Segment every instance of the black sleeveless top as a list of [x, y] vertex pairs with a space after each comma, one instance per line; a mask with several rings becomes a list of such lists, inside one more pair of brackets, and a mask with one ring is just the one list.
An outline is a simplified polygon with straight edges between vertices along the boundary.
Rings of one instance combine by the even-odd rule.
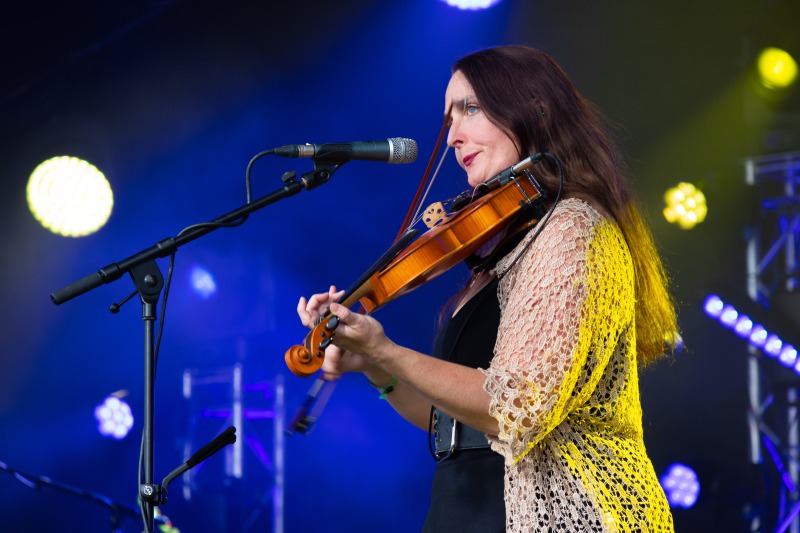
[[[431, 503], [422, 533], [495, 533], [505, 531], [504, 479], [503, 457], [487, 448], [483, 449], [457, 451], [452, 456], [437, 464], [433, 479]], [[495, 279], [469, 300], [445, 325], [437, 338], [433, 353], [436, 357], [474, 368], [487, 368], [493, 356], [493, 351], [499, 325], [500, 311], [497, 296], [497, 280]]]

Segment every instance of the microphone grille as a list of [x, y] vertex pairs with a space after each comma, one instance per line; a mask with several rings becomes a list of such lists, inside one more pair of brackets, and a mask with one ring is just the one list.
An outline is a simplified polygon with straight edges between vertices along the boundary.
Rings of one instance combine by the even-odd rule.
[[417, 159], [418, 153], [418, 147], [415, 140], [404, 138], [390, 138], [389, 141], [391, 148], [391, 155], [388, 163], [393, 164], [401, 164], [412, 163]]

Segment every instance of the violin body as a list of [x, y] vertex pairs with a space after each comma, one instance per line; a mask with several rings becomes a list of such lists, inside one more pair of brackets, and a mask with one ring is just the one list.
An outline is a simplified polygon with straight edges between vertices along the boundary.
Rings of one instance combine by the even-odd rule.
[[[361, 283], [347, 292], [340, 303], [348, 307], [360, 303], [364, 310], [368, 313], [436, 278], [477, 251], [493, 237], [519, 219], [521, 212], [542, 203], [542, 191], [527, 171], [525, 180], [513, 177], [504, 183], [487, 187], [487, 191], [436, 226], [421, 235], [389, 260], [387, 265], [379, 267]], [[292, 346], [285, 354], [286, 364], [293, 373], [301, 377], [308, 377], [321, 368], [324, 358], [324, 352], [333, 338], [339, 318], [325, 314], [308, 334], [303, 345]]]
[[438, 277], [474, 253], [512, 222], [527, 201], [517, 187], [517, 183], [524, 188], [529, 200], [539, 199], [540, 192], [525, 179], [498, 188], [463, 208], [446, 221], [423, 234], [403, 251], [385, 268], [376, 274], [368, 292], [357, 299], [368, 313]]

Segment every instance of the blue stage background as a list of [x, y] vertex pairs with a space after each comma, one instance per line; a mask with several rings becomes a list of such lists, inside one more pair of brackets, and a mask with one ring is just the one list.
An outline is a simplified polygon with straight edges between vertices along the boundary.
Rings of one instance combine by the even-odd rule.
[[[356, 161], [343, 166], [326, 185], [266, 207], [239, 228], [218, 230], [178, 250], [156, 382], [156, 480], [180, 463], [192, 413], [181, 394], [183, 371], [242, 365], [246, 383], [284, 379], [288, 417], [301, 402], [311, 382], [294, 376], [284, 367], [283, 352], [306, 335], [294, 312], [299, 297], [354, 281], [391, 242], [411, 201], [440, 128], [450, 64], [461, 55], [495, 44], [528, 44], [549, 51], [614, 124], [633, 179], [673, 277], [688, 350], [642, 374], [646, 442], [659, 473], [675, 460], [693, 465], [701, 479], [701, 495], [695, 508], [675, 511], [679, 531], [739, 531], [766, 492], [762, 473], [748, 463], [746, 347], [699, 310], [707, 290], [744, 293], [744, 226], [755, 214], [742, 174], [744, 157], [800, 149], [797, 98], [774, 110], [761, 105], [748, 86], [749, 63], [763, 43], [794, 28], [800, 14], [795, 1], [748, 0], [649, 4], [625, 0], [609, 3], [506, 0], [485, 11], [460, 11], [436, 0], [275, 3], [250, 1], [152, 1], [123, 6], [87, 1], [49, 5], [14, 4], [2, 20], [3, 68], [0, 104], [3, 319], [0, 334], [0, 461], [12, 468], [99, 493], [134, 507], [143, 389], [143, 330], [140, 307], [134, 299], [115, 316], [107, 308], [134, 289], [127, 277], [55, 307], [49, 293], [197, 223], [211, 220], [245, 203], [245, 166], [255, 153], [281, 145], [409, 137], [420, 143], [420, 160], [404, 167]], [[424, 520], [434, 464], [428, 454], [425, 434], [400, 420], [359, 375], [341, 381], [312, 435], [286, 440], [285, 531], [417, 531]], [[95, 235], [73, 240], [52, 235], [38, 225], [24, 203], [27, 176], [42, 159], [58, 155], [82, 156], [103, 170], [115, 191], [115, 207], [108, 224]], [[243, 480], [224, 480], [222, 455], [211, 458], [198, 475], [210, 480], [193, 502], [183, 500], [180, 479], [163, 510], [183, 532], [231, 531], [244, 512], [262, 510], [249, 531], [269, 531], [271, 473], [248, 452]], [[109, 531], [108, 511], [84, 499], [48, 489], [31, 490], [10, 476], [0, 476], [2, 531]], [[429, 353], [440, 307], [467, 276], [460, 267], [377, 313], [390, 336], [397, 342]], [[661, 216], [663, 192], [678, 181], [702, 181], [711, 207], [707, 222], [689, 233], [668, 225]], [[126, 389], [137, 423], [128, 439], [114, 442], [99, 435], [91, 412], [103, 396]], [[253, 194], [258, 197], [279, 189], [284, 171], [308, 172], [312, 161], [267, 157], [253, 167]], [[214, 274], [219, 292], [207, 301], [192, 293], [187, 278], [193, 265], [202, 265]], [[455, 196], [464, 188], [464, 179], [451, 160], [433, 192], [433, 200]], [[272, 435], [269, 422], [253, 422], [246, 431], [270, 450]], [[126, 518], [124, 531], [141, 531], [141, 523]]]

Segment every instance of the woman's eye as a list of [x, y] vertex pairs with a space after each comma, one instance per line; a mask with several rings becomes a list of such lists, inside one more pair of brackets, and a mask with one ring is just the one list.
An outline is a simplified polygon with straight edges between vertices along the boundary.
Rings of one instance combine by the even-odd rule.
[[469, 115], [473, 115], [477, 113], [480, 109], [478, 105], [476, 104], [467, 104], [465, 107], [465, 114], [469, 116]]

